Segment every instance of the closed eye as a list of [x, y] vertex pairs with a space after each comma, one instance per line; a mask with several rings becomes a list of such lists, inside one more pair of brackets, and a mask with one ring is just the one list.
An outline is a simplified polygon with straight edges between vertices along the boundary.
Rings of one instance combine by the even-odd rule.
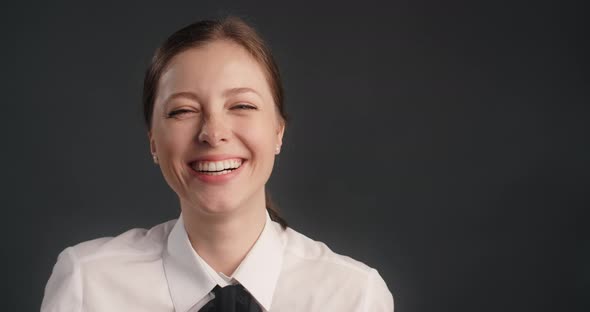
[[252, 109], [254, 110], [258, 109], [254, 106], [245, 104], [240, 104], [233, 106], [232, 109], [240, 109], [240, 110], [244, 109], [248, 110]]
[[172, 117], [178, 115], [180, 115], [186, 113], [193, 112], [190, 110], [184, 109], [181, 109], [173, 111], [168, 114], [168, 117]]

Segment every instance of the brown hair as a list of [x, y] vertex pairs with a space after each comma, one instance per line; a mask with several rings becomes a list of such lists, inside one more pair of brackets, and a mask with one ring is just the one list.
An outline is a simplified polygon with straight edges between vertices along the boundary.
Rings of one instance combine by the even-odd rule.
[[[198, 47], [216, 40], [231, 40], [246, 49], [251, 55], [263, 68], [272, 93], [273, 99], [282, 120], [286, 125], [287, 117], [283, 103], [283, 89], [278, 67], [275, 62], [269, 49], [254, 29], [237, 17], [231, 16], [218, 20], [204, 20], [189, 25], [175, 32], [157, 49], [145, 74], [142, 100], [144, 117], [146, 126], [150, 131], [154, 104], [157, 93], [158, 84], [162, 74], [170, 61], [173, 57], [188, 49]], [[288, 226], [287, 222], [279, 215], [277, 206], [272, 202], [269, 192], [265, 189], [265, 197], [266, 207], [272, 220], [278, 222], [284, 229]]]

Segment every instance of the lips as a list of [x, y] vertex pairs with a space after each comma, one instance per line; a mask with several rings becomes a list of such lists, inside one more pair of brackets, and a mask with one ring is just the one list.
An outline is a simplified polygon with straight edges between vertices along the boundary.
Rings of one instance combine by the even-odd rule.
[[247, 161], [246, 159], [234, 157], [220, 159], [217, 156], [218, 160], [211, 161], [209, 157], [207, 160], [202, 159], [189, 162], [187, 165], [191, 174], [195, 176], [203, 182], [217, 184], [227, 182], [239, 174]]
[[237, 159], [228, 159], [217, 161], [196, 161], [189, 164], [195, 171], [206, 173], [221, 173], [221, 172], [234, 170], [238, 168], [242, 165], [242, 159]]

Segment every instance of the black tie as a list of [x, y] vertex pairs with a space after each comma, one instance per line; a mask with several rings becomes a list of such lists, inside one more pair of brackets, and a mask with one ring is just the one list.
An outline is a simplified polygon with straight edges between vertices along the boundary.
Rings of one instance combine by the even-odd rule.
[[241, 284], [237, 284], [233, 285], [229, 285], [223, 288], [218, 285], [212, 290], [215, 295], [215, 298], [211, 300], [198, 311], [201, 312], [262, 312], [261, 308], [258, 305], [255, 300], [251, 295]]

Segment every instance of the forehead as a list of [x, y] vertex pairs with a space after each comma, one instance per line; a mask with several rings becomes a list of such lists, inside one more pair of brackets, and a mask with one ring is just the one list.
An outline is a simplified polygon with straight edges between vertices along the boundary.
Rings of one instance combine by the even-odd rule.
[[182, 91], [193, 91], [205, 96], [212, 96], [229, 88], [249, 87], [262, 94], [270, 96], [270, 90], [263, 67], [251, 56], [247, 50], [238, 44], [227, 40], [217, 40], [207, 44], [184, 51], [173, 57], [160, 78], [159, 85], [160, 96], [165, 96], [170, 93]]

